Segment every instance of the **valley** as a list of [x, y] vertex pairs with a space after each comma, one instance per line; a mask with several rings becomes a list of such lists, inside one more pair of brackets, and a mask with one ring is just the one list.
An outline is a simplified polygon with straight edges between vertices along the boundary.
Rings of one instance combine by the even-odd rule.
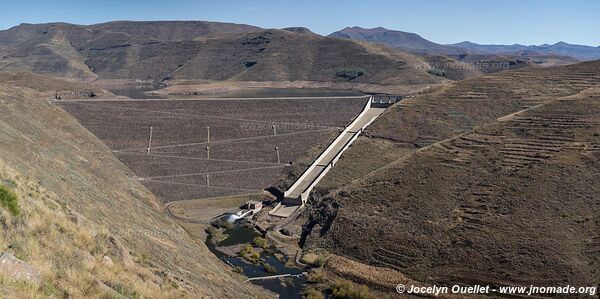
[[[0, 298], [228, 298], [355, 299], [423, 297], [405, 291], [457, 285], [461, 291], [471, 286], [573, 286], [594, 288], [600, 280], [600, 51], [597, 46], [561, 42], [537, 43], [544, 33], [522, 29], [497, 36], [527, 38], [532, 45], [455, 42], [475, 39], [456, 28], [457, 22], [481, 25], [461, 28], [487, 41], [494, 33], [477, 18], [494, 19], [487, 9], [459, 20], [457, 7], [435, 2], [448, 11], [441, 23], [425, 14], [422, 22], [413, 18], [408, 4], [388, 3], [389, 15], [380, 11], [375, 27], [406, 22], [425, 30], [419, 34], [380, 27], [365, 28], [366, 21], [338, 26], [342, 20], [350, 20], [359, 3], [319, 4], [327, 15], [327, 30], [292, 23], [294, 18], [279, 8], [300, 13], [305, 5], [229, 7], [219, 1], [201, 7], [191, 3], [172, 5], [153, 3], [164, 20], [170, 8], [195, 7], [189, 11], [200, 15], [218, 6], [229, 21], [238, 13], [242, 20], [282, 19], [274, 26], [190, 20], [175, 21], [110, 21], [91, 25], [92, 20], [111, 20], [115, 17], [90, 18], [90, 23], [23, 23], [0, 31], [0, 231]], [[534, 16], [528, 3], [518, 3], [496, 27], [514, 28], [516, 15]], [[440, 298], [523, 298], [524, 294], [476, 294], [463, 291]], [[563, 298], [561, 293], [543, 293], [534, 298]], [[443, 36], [447, 42], [435, 42], [423, 37]], [[307, 24], [320, 18], [315, 10]], [[111, 9], [125, 4], [106, 3]]]

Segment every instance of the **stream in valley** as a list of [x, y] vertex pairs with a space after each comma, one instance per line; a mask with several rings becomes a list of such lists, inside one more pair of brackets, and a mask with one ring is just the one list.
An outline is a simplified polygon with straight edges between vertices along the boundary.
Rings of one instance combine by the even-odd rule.
[[[227, 229], [222, 232], [228, 236], [223, 240], [215, 243], [210, 237], [206, 239], [206, 244], [210, 251], [217, 256], [220, 260], [233, 267], [240, 269], [246, 277], [251, 278], [285, 274], [297, 275], [302, 273], [306, 270], [286, 266], [287, 257], [272, 246], [261, 252], [260, 257], [261, 261], [270, 265], [274, 268], [275, 272], [267, 272], [261, 263], [253, 264], [248, 262], [238, 255], [233, 256], [220, 251], [219, 248], [244, 244], [251, 244], [255, 238], [262, 235], [242, 221], [237, 221], [233, 228]], [[251, 282], [279, 295], [283, 299], [300, 299], [303, 286], [306, 281], [304, 277], [288, 276], [290, 277], [250, 281]]]

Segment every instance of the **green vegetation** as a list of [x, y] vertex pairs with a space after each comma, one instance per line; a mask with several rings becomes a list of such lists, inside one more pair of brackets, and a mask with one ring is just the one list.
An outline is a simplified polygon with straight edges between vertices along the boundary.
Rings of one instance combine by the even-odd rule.
[[47, 281], [43, 283], [44, 284], [40, 287], [40, 291], [47, 297], [53, 297], [57, 294], [58, 290], [55, 284]]
[[267, 273], [276, 273], [277, 271], [273, 266], [265, 262], [262, 264], [264, 269]]
[[363, 285], [359, 285], [351, 281], [347, 280], [338, 280], [334, 282], [331, 288], [332, 292], [332, 298], [343, 299], [363, 299], [372, 298], [372, 296], [370, 295], [368, 287]]
[[253, 244], [258, 247], [265, 249], [266, 249], [269, 247], [269, 243], [267, 239], [262, 237], [255, 237], [253, 241]]
[[327, 260], [327, 258], [322, 254], [315, 253], [313, 252], [308, 252], [310, 253], [305, 253], [301, 258], [301, 262], [315, 267], [320, 267], [324, 266]]
[[232, 271], [235, 273], [237, 273], [241, 275], [245, 275], [244, 272], [243, 268], [238, 266], [234, 267], [233, 267]]
[[309, 274], [308, 273], [307, 280], [310, 283], [316, 284], [317, 283], [322, 283], [326, 281], [326, 279], [323, 273], [319, 272], [313, 272]]
[[345, 79], [352, 80], [358, 77], [365, 75], [367, 73], [362, 68], [352, 67], [346, 67], [336, 72], [336, 77], [347, 78]]
[[143, 266], [149, 266], [150, 264], [150, 260], [149, 262], [147, 255], [143, 253], [142, 253], [138, 255], [135, 260], [137, 263]]
[[0, 204], [9, 210], [9, 211], [13, 216], [17, 216], [19, 215], [21, 211], [19, 207], [17, 194], [3, 185], [0, 185]]
[[224, 230], [211, 225], [206, 228], [205, 231], [207, 233], [207, 237], [213, 244], [217, 244], [222, 241], [228, 238], [229, 235], [224, 233]]
[[430, 74], [437, 76], [442, 77], [446, 76], [446, 71], [442, 69], [436, 68], [432, 68], [427, 71]]
[[239, 252], [238, 254], [243, 258], [249, 262], [256, 264], [260, 261], [260, 253], [253, 248], [250, 244], [246, 244]]
[[325, 264], [327, 260], [326, 259], [324, 256], [319, 256], [315, 259], [314, 264], [315, 266], [319, 267], [323, 267]]
[[213, 226], [208, 226], [205, 230], [209, 237], [212, 237], [218, 233], [219, 233], [219, 229]]
[[295, 283], [293, 278], [288, 276], [289, 277], [286, 277], [280, 278], [280, 285], [283, 287], [293, 287]]
[[321, 291], [318, 290], [314, 288], [305, 288], [303, 291], [302, 298], [307, 299], [323, 299], [324, 297]]

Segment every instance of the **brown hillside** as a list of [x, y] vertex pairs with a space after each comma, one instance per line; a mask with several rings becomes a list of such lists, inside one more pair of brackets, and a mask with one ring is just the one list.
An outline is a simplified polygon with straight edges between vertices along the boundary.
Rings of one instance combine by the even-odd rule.
[[[92, 80], [98, 77], [94, 72], [94, 66], [88, 64], [88, 57], [90, 51], [99, 51], [116, 47], [130, 47], [134, 45], [146, 45], [156, 43], [174, 43], [212, 34], [235, 33], [256, 31], [261, 28], [247, 25], [197, 21], [173, 21], [139, 22], [119, 21], [87, 26], [62, 23], [36, 24], [22, 24], [8, 30], [0, 31], [0, 70], [7, 71], [30, 71], [36, 73], [83, 80]], [[111, 56], [111, 63], [120, 63], [116, 58]], [[135, 79], [148, 79], [146, 73], [144, 76]]]
[[591, 88], [600, 83], [598, 61], [556, 68], [522, 70], [496, 74], [456, 83], [432, 93], [405, 100], [394, 106], [368, 128], [367, 136], [359, 139], [318, 186], [318, 195], [338, 189], [318, 202], [311, 210], [305, 229], [305, 246], [320, 246], [369, 264], [397, 269], [413, 279], [431, 283], [567, 284], [592, 285], [600, 278], [598, 270], [598, 221], [600, 214], [598, 193], [600, 128], [600, 91]]
[[189, 62], [173, 73], [173, 78], [202, 78], [219, 80], [262, 81], [335, 81], [346, 82], [348, 78], [337, 76], [337, 72], [347, 69], [363, 69], [365, 74], [351, 80], [357, 83], [364, 82], [390, 84], [429, 84], [438, 82], [438, 79], [422, 70], [416, 69], [415, 65], [420, 59], [412, 55], [379, 46], [329, 38], [314, 35], [300, 34], [277, 30], [269, 30], [254, 33], [216, 38], [206, 38], [197, 55]]
[[354, 26], [356, 27], [348, 27], [328, 35], [331, 37], [357, 40], [362, 41], [384, 44], [390, 47], [399, 49], [411, 53], [422, 55], [437, 55], [460, 54], [465, 52], [461, 48], [442, 45], [429, 41], [414, 33], [392, 30], [380, 27], [368, 29]]
[[[202, 243], [198, 243], [183, 229], [163, 214], [157, 199], [129, 174], [129, 170], [117, 160], [107, 147], [86, 130], [69, 114], [48, 102], [43, 94], [32, 89], [0, 84], [0, 172], [2, 183], [12, 186], [21, 197], [20, 203], [23, 213], [19, 218], [10, 218], [2, 210], [3, 236], [0, 240], [1, 251], [12, 253], [42, 271], [45, 286], [38, 289], [3, 283], [2, 292], [17, 297], [63, 296], [67, 297], [138, 296], [159, 298], [164, 297], [256, 297], [260, 293], [250, 286], [241, 283], [229, 273]], [[42, 85], [53, 86], [53, 80]], [[20, 80], [13, 77], [12, 84]]]
[[36, 73], [89, 81], [97, 79], [126, 79], [156, 81], [172, 79], [196, 79], [250, 81], [307, 81], [391, 84], [434, 84], [444, 80], [427, 73], [427, 69], [419, 68], [423, 61], [415, 56], [379, 45], [318, 36], [314, 34], [299, 33], [282, 30], [269, 30], [257, 31], [257, 28], [243, 25], [184, 22], [114, 22], [89, 26], [61, 24], [24, 25], [0, 32], [0, 43], [3, 47], [3, 54], [0, 58], [0, 71], [30, 71]]

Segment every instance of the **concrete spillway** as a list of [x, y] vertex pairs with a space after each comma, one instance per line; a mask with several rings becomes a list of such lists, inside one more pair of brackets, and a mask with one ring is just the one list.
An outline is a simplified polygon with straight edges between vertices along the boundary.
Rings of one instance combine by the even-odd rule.
[[284, 192], [284, 200], [275, 207], [269, 214], [274, 216], [285, 217], [289, 216], [306, 203], [310, 193], [315, 186], [334, 165], [342, 154], [363, 131], [367, 126], [383, 113], [386, 107], [394, 103], [396, 99], [392, 100], [388, 100], [384, 103], [380, 100], [370, 96], [363, 110], [354, 120], [320, 155], [287, 191]]

